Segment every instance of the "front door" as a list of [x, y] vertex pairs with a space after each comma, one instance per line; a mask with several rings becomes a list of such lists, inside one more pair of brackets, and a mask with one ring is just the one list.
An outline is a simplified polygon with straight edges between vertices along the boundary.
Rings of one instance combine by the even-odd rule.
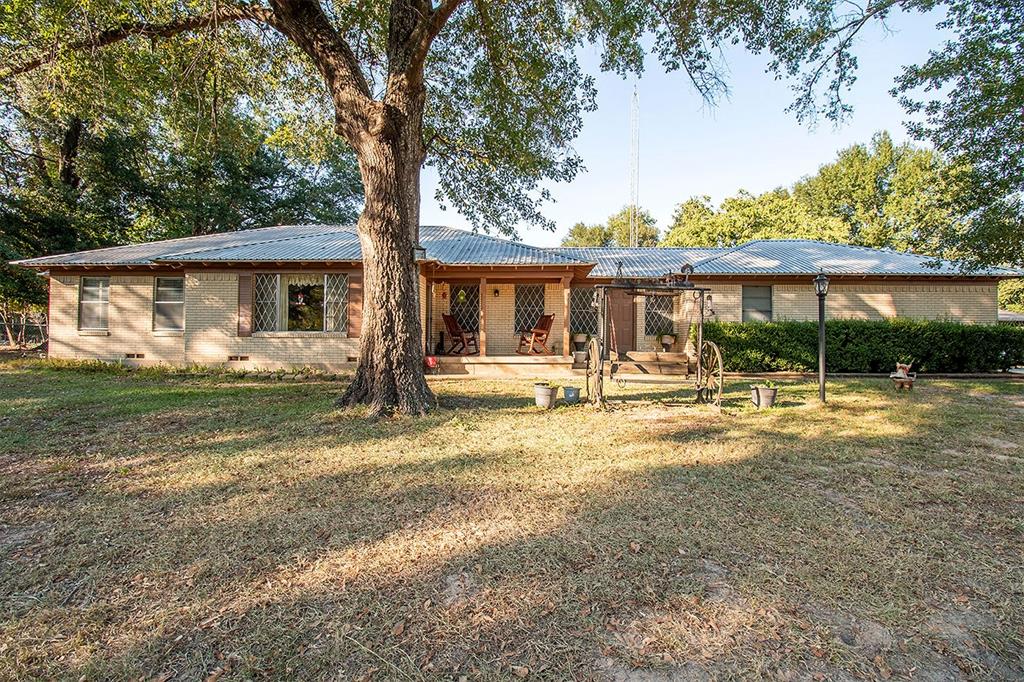
[[634, 298], [623, 290], [615, 289], [608, 289], [610, 328], [610, 349], [621, 357], [627, 352], [635, 349], [635, 313]]

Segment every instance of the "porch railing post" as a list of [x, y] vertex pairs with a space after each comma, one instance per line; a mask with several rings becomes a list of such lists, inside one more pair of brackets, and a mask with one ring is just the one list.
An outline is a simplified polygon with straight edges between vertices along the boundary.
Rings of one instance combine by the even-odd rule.
[[487, 315], [486, 316], [488, 298], [487, 294], [487, 281], [486, 277], [481, 277], [479, 284], [479, 355], [483, 357], [487, 356], [487, 333], [486, 329]]
[[562, 345], [562, 355], [566, 357], [570, 356], [570, 312], [571, 292], [570, 285], [572, 276], [562, 277], [563, 297], [563, 322]]

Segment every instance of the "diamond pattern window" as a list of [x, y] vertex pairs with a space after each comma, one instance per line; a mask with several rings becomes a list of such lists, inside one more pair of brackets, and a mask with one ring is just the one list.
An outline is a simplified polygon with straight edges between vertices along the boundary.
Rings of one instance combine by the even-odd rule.
[[344, 274], [326, 274], [325, 279], [325, 301], [324, 330], [331, 332], [346, 332], [348, 321], [348, 276]]
[[598, 335], [597, 289], [589, 288], [573, 288], [570, 292], [570, 329], [573, 334], [584, 333], [594, 337]]
[[673, 334], [673, 296], [645, 296], [644, 336], [659, 336]]
[[451, 290], [451, 298], [449, 308], [451, 315], [455, 317], [462, 329], [468, 331], [479, 331], [479, 285], [452, 285]]
[[545, 314], [544, 297], [544, 284], [528, 285], [516, 285], [515, 287], [515, 313], [514, 320], [516, 333], [521, 333], [536, 327], [540, 317]]
[[279, 289], [280, 275], [259, 273], [254, 275], [253, 282], [253, 331], [276, 331], [278, 326]]

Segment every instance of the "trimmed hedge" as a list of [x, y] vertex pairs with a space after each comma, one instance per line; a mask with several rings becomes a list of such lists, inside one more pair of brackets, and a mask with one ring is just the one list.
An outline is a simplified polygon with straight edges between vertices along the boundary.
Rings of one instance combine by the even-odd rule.
[[[882, 321], [842, 320], [826, 320], [827, 367], [829, 372], [891, 372], [897, 362], [912, 362], [914, 371], [937, 373], [964, 373], [997, 371], [1024, 364], [1024, 327], [1003, 325], [971, 325], [949, 322], [901, 319]], [[704, 337], [721, 347], [726, 371], [747, 372], [792, 371], [815, 371], [817, 367], [817, 321], [782, 321], [766, 323], [705, 322]]]

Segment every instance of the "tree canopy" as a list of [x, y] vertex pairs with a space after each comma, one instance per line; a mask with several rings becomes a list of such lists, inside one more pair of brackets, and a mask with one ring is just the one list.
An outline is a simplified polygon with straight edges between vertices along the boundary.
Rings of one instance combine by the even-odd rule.
[[938, 26], [953, 35], [921, 65], [906, 66], [893, 91], [913, 116], [909, 129], [917, 139], [929, 142], [950, 160], [957, 172], [948, 179], [959, 187], [954, 209], [966, 218], [937, 232], [934, 246], [946, 257], [968, 260], [977, 264], [1024, 264], [1024, 116], [1024, 6], [1017, 0], [956, 0], [948, 3], [948, 13]]
[[741, 190], [736, 197], [726, 198], [717, 210], [707, 197], [692, 198], [679, 206], [663, 244], [677, 246], [701, 246], [732, 245], [753, 239], [776, 238], [802, 238], [936, 254], [935, 235], [950, 228], [959, 218], [953, 210], [958, 187], [948, 182], [949, 164], [936, 152], [909, 144], [895, 145], [887, 133], [881, 132], [874, 136], [870, 144], [857, 144], [839, 152], [835, 161], [821, 166], [818, 172], [799, 181], [790, 189], [779, 188], [756, 196]]
[[[630, 207], [627, 206], [610, 216], [604, 224], [587, 225], [581, 222], [574, 225], [562, 241], [562, 245], [579, 247], [594, 246], [630, 246]], [[636, 211], [637, 227], [637, 246], [654, 246], [658, 244], [659, 234], [655, 220], [648, 210], [638, 207]]]

